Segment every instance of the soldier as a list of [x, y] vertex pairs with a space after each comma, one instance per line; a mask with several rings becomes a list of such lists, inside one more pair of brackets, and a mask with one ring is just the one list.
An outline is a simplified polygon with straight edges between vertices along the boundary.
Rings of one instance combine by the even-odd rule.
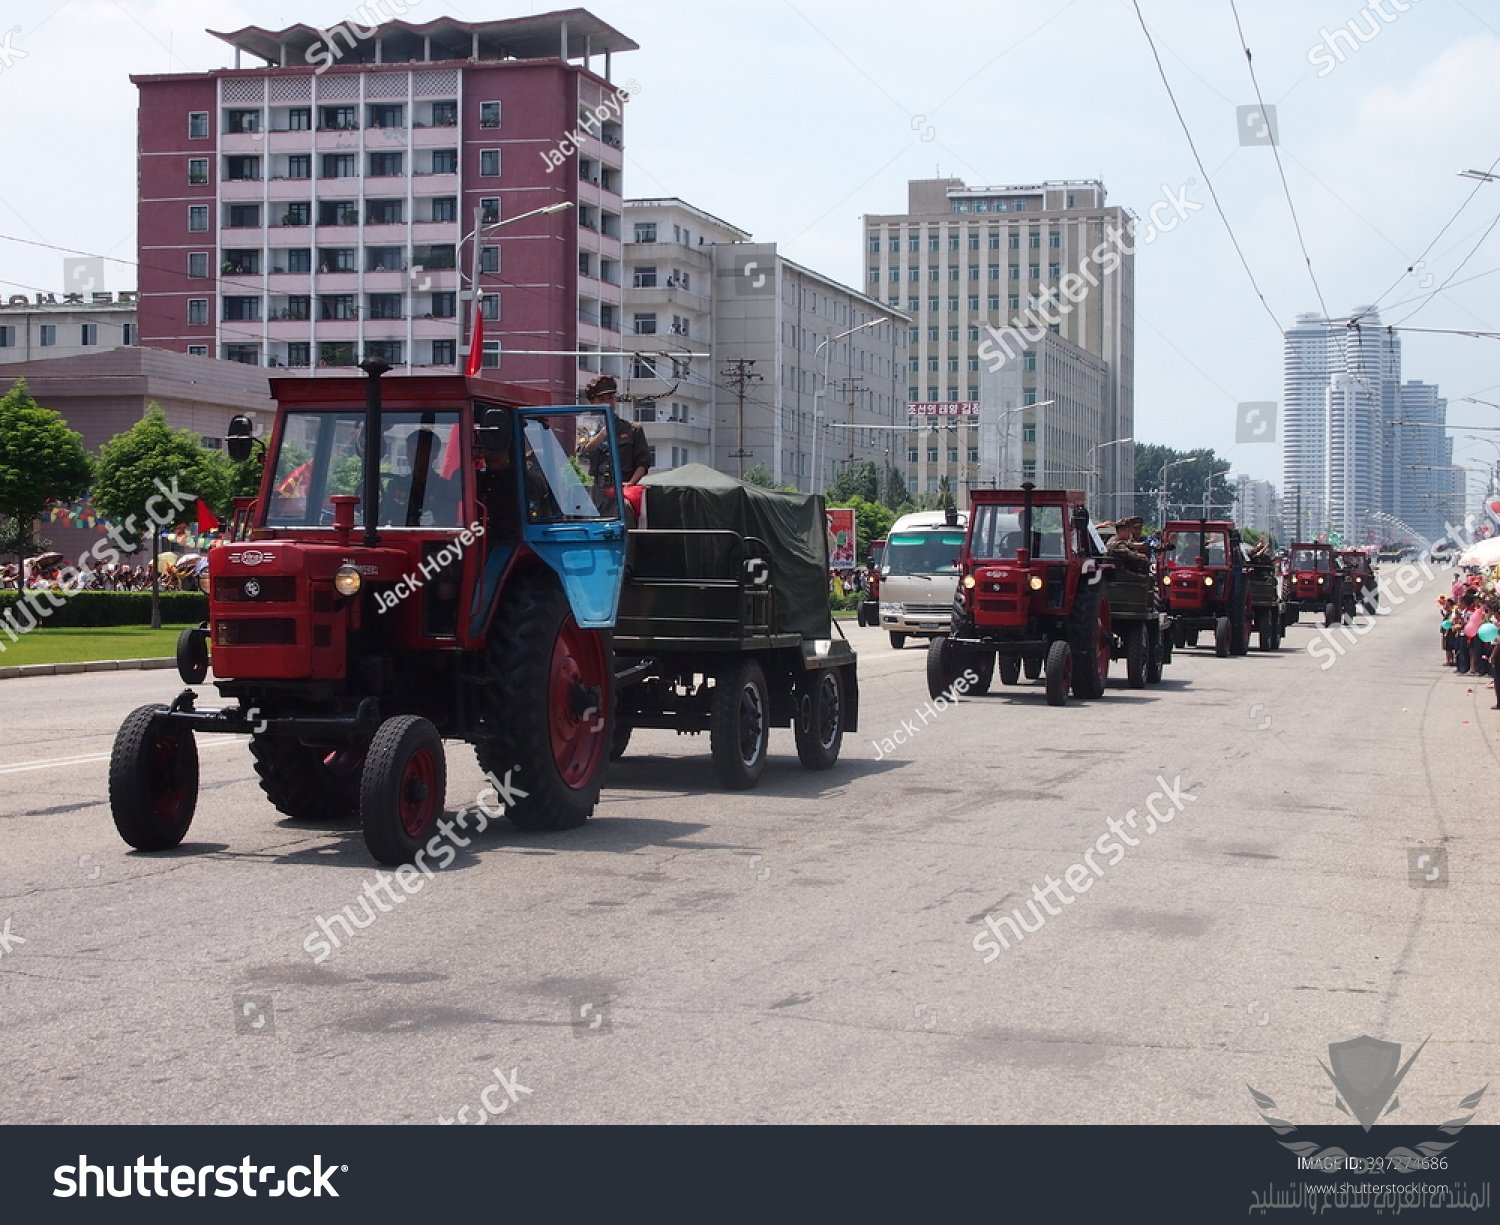
[[[615, 433], [620, 455], [620, 464], [624, 486], [637, 486], [650, 472], [650, 448], [643, 428], [620, 417], [617, 410], [617, 380], [606, 375], [595, 378], [585, 389], [584, 396], [588, 403], [599, 405], [607, 410], [609, 426]], [[608, 480], [609, 452], [605, 435], [602, 430], [581, 448], [580, 455], [596, 483]]]
[[1129, 569], [1144, 573], [1150, 573], [1150, 547], [1139, 536], [1145, 522], [1141, 517], [1133, 516], [1118, 521], [1116, 532], [1108, 547], [1109, 558]]

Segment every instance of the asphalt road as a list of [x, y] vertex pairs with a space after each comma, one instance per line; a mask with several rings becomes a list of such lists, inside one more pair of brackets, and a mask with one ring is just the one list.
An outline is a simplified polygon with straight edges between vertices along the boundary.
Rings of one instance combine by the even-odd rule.
[[[1494, 788], [1500, 720], [1488, 690], [1442, 669], [1430, 590], [1379, 621], [1326, 671], [1306, 648], [1322, 631], [1295, 628], [1281, 654], [1220, 661], [1207, 652], [1179, 653], [1162, 688], [1052, 710], [1036, 686], [968, 700], [925, 725], [924, 655], [851, 628], [862, 657], [863, 725], [831, 775], [805, 774], [784, 731], [759, 791], [727, 796], [716, 789], [703, 741], [640, 732], [587, 829], [538, 838], [495, 825], [417, 894], [351, 934], [319, 965], [305, 947], [319, 920], [353, 905], [376, 875], [356, 829], [283, 821], [259, 794], [243, 742], [202, 742], [203, 786], [197, 820], [182, 851], [157, 858], [129, 853], [114, 832], [105, 800], [107, 752], [122, 716], [181, 687], [166, 673], [0, 681], [0, 1018], [0, 1123], [429, 1123], [501, 1107], [505, 1123], [725, 1122], [1256, 1123], [1252, 1084], [1295, 1123], [1342, 1123], [1321, 1067], [1330, 1043], [1367, 1035], [1426, 1049], [1401, 1087], [1399, 1122], [1438, 1126], [1465, 1095], [1500, 1077]], [[1096, 866], [1040, 926], [985, 963], [985, 916], [1011, 912], [1088, 853]], [[468, 749], [450, 745], [449, 809], [473, 803], [483, 783]], [[1171, 823], [1142, 832], [1159, 777], [1184, 793]], [[1101, 847], [1132, 809], [1136, 846]], [[906, 721], [919, 731], [891, 757], [878, 750]]]

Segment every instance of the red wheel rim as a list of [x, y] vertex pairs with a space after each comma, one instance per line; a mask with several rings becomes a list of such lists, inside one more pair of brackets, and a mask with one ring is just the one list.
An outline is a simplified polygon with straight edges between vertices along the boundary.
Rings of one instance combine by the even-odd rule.
[[179, 820], [186, 795], [186, 784], [180, 762], [181, 746], [176, 732], [164, 728], [153, 737], [148, 755], [150, 799], [153, 815], [164, 824], [174, 824]]
[[420, 749], [410, 756], [403, 771], [399, 791], [399, 815], [403, 829], [413, 838], [419, 838], [435, 825], [438, 810], [443, 798], [437, 794], [437, 762], [429, 749]]
[[610, 677], [601, 633], [582, 630], [570, 615], [562, 626], [555, 641], [550, 674], [548, 724], [555, 765], [564, 784], [575, 791], [583, 788], [593, 779], [607, 752], [605, 737]]

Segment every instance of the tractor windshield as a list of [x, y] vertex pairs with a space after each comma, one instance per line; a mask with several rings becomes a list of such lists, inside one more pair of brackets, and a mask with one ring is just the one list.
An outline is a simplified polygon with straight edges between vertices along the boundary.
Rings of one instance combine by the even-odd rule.
[[931, 529], [891, 535], [886, 546], [883, 563], [889, 573], [901, 575], [952, 575], [957, 573], [959, 556], [965, 542], [964, 531], [956, 529]]
[[1321, 550], [1311, 549], [1298, 549], [1293, 552], [1291, 562], [1291, 570], [1296, 571], [1327, 573], [1331, 571], [1329, 559], [1329, 554]]
[[[1022, 504], [986, 503], [974, 508], [971, 554], [977, 560], [1010, 558], [1027, 545], [1023, 535], [1022, 521], [1024, 509]], [[1033, 507], [1031, 553], [1035, 560], [1066, 560], [1063, 507], [1054, 505], [1037, 505]]]
[[[276, 454], [269, 458], [274, 470], [266, 526], [281, 528], [316, 528], [333, 524], [333, 496], [363, 496], [366, 449], [363, 412], [345, 410], [293, 412], [286, 414]], [[464, 478], [459, 413], [431, 411], [384, 415], [380, 445], [381, 485], [380, 526], [394, 528], [461, 528]], [[355, 510], [355, 523], [364, 524], [364, 507]]]
[[1210, 567], [1223, 567], [1228, 565], [1228, 539], [1222, 531], [1210, 531], [1206, 533], [1192, 532], [1166, 533], [1162, 543], [1162, 555], [1170, 566], [1191, 568], [1203, 565]]

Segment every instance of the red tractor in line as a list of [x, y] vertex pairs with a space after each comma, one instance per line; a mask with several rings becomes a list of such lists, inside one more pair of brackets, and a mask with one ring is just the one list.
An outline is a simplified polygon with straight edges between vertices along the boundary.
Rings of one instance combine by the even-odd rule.
[[1200, 632], [1211, 632], [1216, 653], [1221, 657], [1248, 654], [1253, 623], [1252, 592], [1238, 529], [1231, 522], [1209, 520], [1189, 521], [1169, 521], [1161, 531], [1157, 559], [1158, 579], [1171, 621], [1175, 647], [1182, 649], [1198, 646]]
[[1304, 613], [1311, 611], [1315, 618], [1321, 617], [1325, 627], [1333, 626], [1354, 614], [1354, 599], [1350, 584], [1336, 558], [1334, 547], [1326, 542], [1292, 544], [1287, 581], [1288, 624], [1297, 624]]
[[971, 670], [979, 679], [964, 691], [981, 695], [989, 691], [997, 660], [1002, 684], [1010, 686], [1044, 677], [1048, 704], [1065, 706], [1070, 691], [1081, 700], [1103, 697], [1116, 644], [1112, 626], [1102, 542], [1092, 527], [1082, 492], [1038, 490], [1029, 482], [1018, 491], [979, 490], [973, 492], [965, 542], [958, 561], [960, 577], [951, 633], [935, 639], [928, 650], [928, 690], [935, 699], [949, 691]]
[[[545, 831], [578, 827], [593, 813], [609, 758], [616, 707], [610, 640], [620, 595], [625, 541], [614, 436], [610, 433], [609, 477], [586, 487], [571, 461], [580, 440], [602, 424], [600, 409], [541, 405], [533, 393], [485, 378], [418, 376], [381, 382], [389, 367], [372, 360], [364, 378], [273, 380], [278, 407], [258, 498], [238, 504], [230, 541], [210, 552], [209, 621], [179, 642], [178, 668], [188, 688], [169, 705], [146, 705], [128, 716], [115, 741], [108, 780], [113, 818], [125, 842], [142, 851], [163, 851], [181, 844], [193, 820], [198, 792], [198, 734], [247, 734], [262, 790], [292, 820], [359, 819], [370, 853], [384, 864], [409, 863], [436, 841], [445, 808], [444, 740], [466, 740], [493, 779], [513, 779], [516, 796], [504, 815], [523, 829]], [[249, 458], [251, 422], [241, 417], [231, 430], [231, 457]], [[209, 677], [210, 650], [214, 683], [227, 706], [200, 709], [195, 689]]]
[[1362, 609], [1373, 616], [1378, 607], [1378, 591], [1377, 580], [1369, 553], [1362, 549], [1340, 550], [1336, 555], [1336, 564], [1343, 576], [1349, 600], [1357, 610]]

